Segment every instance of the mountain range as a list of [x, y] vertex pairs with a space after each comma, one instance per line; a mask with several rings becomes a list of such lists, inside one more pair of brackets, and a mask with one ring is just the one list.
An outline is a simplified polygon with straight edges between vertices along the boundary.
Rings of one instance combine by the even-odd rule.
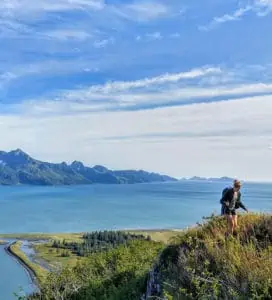
[[17, 185], [21, 184], [34, 185], [62, 185], [85, 184], [99, 183], [108, 184], [124, 184], [145, 183], [154, 182], [177, 181], [177, 179], [168, 176], [155, 173], [151, 173], [141, 170], [128, 170], [112, 171], [103, 166], [97, 165], [93, 167], [87, 167], [82, 162], [76, 161], [70, 164], [63, 162], [58, 164], [39, 161], [31, 157], [26, 153], [19, 149], [8, 152], [0, 151], [0, 185]]

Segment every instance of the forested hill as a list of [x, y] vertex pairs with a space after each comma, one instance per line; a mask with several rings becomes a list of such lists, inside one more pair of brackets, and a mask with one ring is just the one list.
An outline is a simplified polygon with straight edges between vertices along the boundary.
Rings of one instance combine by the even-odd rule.
[[61, 185], [84, 184], [100, 183], [109, 184], [125, 184], [142, 183], [155, 182], [176, 181], [176, 179], [168, 176], [155, 173], [151, 173], [141, 170], [137, 171], [133, 170], [114, 171], [102, 166], [87, 167], [81, 162], [75, 161], [70, 165], [64, 162], [56, 164], [44, 162], [34, 159], [20, 149], [8, 152], [0, 151], [0, 185], [16, 185], [20, 184], [37, 185]]

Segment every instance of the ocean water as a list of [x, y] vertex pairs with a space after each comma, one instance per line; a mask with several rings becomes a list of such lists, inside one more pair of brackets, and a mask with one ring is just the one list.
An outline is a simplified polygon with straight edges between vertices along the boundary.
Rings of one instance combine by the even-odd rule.
[[22, 290], [27, 293], [34, 290], [34, 287], [32, 283], [30, 278], [24, 269], [12, 258], [6, 254], [4, 250], [4, 246], [1, 245], [0, 248], [0, 300], [6, 300], [17, 299], [14, 293], [17, 293], [19, 295], [23, 295]]
[[[135, 229], [184, 228], [202, 220], [202, 216], [208, 216], [214, 213], [220, 213], [219, 201], [222, 190], [227, 184], [222, 182], [183, 182], [128, 185], [100, 185], [53, 187], [36, 187], [30, 186], [0, 187], [0, 233], [53, 232], [83, 232], [95, 230], [114, 229]], [[10, 300], [13, 290], [18, 290], [18, 286], [26, 286], [28, 281], [27, 274], [0, 250], [0, 299]], [[248, 183], [243, 185], [243, 203], [252, 211], [267, 212], [272, 210], [272, 184]], [[6, 275], [10, 266], [13, 265], [15, 277], [12, 284], [8, 286], [9, 279]]]

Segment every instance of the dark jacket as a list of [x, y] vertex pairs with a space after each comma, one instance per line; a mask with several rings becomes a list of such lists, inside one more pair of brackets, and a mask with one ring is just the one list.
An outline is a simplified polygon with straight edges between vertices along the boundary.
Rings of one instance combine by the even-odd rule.
[[[230, 202], [232, 201], [234, 194], [234, 190], [235, 189], [231, 188], [227, 190], [220, 201], [220, 202], [222, 205], [222, 209], [221, 214], [225, 214], [224, 213], [226, 206], [226, 202], [232, 203]], [[244, 205], [241, 200], [241, 193], [239, 190], [238, 194], [238, 198], [236, 202], [235, 209], [237, 209], [241, 208], [245, 210], [247, 210], [247, 209]]]

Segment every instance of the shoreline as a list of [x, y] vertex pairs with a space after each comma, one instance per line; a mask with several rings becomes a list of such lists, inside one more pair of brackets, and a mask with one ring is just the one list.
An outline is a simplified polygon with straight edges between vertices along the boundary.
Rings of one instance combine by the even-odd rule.
[[[187, 227], [175, 228], [133, 228], [111, 229], [95, 229], [90, 231], [72, 232], [47, 232], [41, 233], [41, 232], [19, 233], [0, 233], [0, 238], [6, 239], [10, 238], [20, 240], [32, 241], [47, 240], [56, 236], [80, 236], [86, 234], [84, 233], [99, 231], [123, 231], [128, 232], [126, 231], [135, 232], [175, 232], [184, 231], [188, 226]], [[195, 223], [194, 225], [189, 225], [191, 226], [189, 227], [197, 225]]]
[[17, 254], [12, 250], [11, 246], [15, 244], [16, 242], [17, 241], [10, 243], [4, 247], [4, 250], [7, 255], [8, 255], [15, 261], [24, 269], [28, 276], [31, 282], [31, 283], [34, 287], [35, 288], [39, 289], [39, 283], [37, 275], [34, 269], [25, 261]]

